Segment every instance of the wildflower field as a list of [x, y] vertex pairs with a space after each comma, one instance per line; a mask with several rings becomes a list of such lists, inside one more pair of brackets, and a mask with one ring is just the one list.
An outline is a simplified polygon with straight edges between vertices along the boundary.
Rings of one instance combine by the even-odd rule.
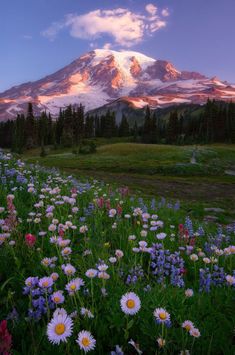
[[235, 225], [223, 226], [192, 220], [181, 210], [180, 203], [171, 203], [165, 200], [146, 199], [130, 196], [128, 188], [117, 188], [97, 181], [85, 182], [36, 165], [28, 165], [8, 154], [0, 153], [0, 354], [80, 354], [89, 352], [95, 354], [235, 354], [234, 338], [235, 318], [234, 304], [235, 298]]

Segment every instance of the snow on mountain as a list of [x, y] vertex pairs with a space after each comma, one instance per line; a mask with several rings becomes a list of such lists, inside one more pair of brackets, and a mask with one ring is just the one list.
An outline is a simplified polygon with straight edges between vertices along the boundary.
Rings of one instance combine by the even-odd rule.
[[162, 60], [156, 60], [138, 52], [130, 51], [118, 51], [98, 49], [83, 55], [64, 68], [38, 81], [25, 83], [14, 87], [0, 94], [0, 119], [14, 118], [16, 114], [25, 111], [28, 102], [33, 102], [36, 114], [44, 110], [50, 111], [55, 116], [60, 109], [70, 104], [77, 104], [82, 103], [88, 111], [124, 97], [135, 107], [140, 108], [148, 104], [153, 107], [163, 107], [180, 103], [204, 103], [208, 97], [219, 100], [235, 100], [235, 86], [221, 81], [216, 77], [210, 79], [196, 72], [182, 71], [177, 70], [172, 63]]

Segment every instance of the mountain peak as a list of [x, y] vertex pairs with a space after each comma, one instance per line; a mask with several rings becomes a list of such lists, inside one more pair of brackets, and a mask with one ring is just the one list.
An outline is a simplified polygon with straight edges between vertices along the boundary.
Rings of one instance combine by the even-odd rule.
[[197, 72], [183, 71], [177, 70], [171, 62], [164, 60], [156, 60], [141, 53], [133, 51], [118, 51], [107, 49], [96, 49], [83, 55], [62, 69], [40, 80], [16, 86], [0, 94], [0, 119], [14, 118], [16, 114], [26, 110], [28, 102], [33, 102], [36, 114], [46, 109], [54, 115], [58, 114], [59, 109], [71, 104], [82, 103], [89, 110], [105, 105], [121, 97], [128, 97], [135, 107], [139, 108], [149, 104], [153, 107], [162, 107], [178, 103], [205, 103], [208, 97], [220, 100], [230, 100], [235, 99], [235, 87], [223, 84], [218, 78], [210, 79]]

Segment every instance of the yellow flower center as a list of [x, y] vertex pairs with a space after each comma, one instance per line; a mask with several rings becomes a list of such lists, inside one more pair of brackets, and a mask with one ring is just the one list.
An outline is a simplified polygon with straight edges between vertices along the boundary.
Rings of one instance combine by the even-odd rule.
[[55, 298], [54, 296], [54, 302], [57, 303], [60, 301], [60, 297], [56, 296]]
[[133, 308], [135, 307], [135, 303], [134, 300], [130, 299], [129, 299], [126, 304], [128, 308], [132, 309]]
[[73, 283], [70, 287], [71, 290], [75, 290], [76, 289], [76, 285], [74, 284]]
[[44, 281], [42, 285], [44, 286], [42, 287], [47, 287], [48, 285], [48, 281]]
[[165, 320], [167, 317], [165, 312], [161, 312], [159, 313], [159, 317], [161, 320]]
[[190, 325], [186, 325], [185, 328], [187, 331], [190, 331], [191, 328]]
[[82, 344], [85, 348], [86, 347], [90, 345], [90, 341], [89, 338], [85, 337], [82, 339]]
[[65, 325], [62, 323], [60, 323], [56, 325], [55, 330], [56, 334], [58, 335], [62, 335], [65, 331]]

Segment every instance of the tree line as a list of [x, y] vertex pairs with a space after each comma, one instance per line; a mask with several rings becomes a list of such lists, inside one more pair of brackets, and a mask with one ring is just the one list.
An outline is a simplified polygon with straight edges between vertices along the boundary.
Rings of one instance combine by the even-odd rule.
[[60, 111], [57, 119], [52, 119], [50, 113], [42, 112], [39, 117], [35, 117], [32, 104], [28, 104], [27, 114], [18, 114], [15, 120], [10, 120], [0, 123], [0, 146], [3, 148], [11, 148], [13, 152], [22, 153], [25, 149], [29, 149], [41, 146], [42, 155], [45, 154], [45, 145], [52, 145], [56, 148], [59, 146], [76, 148], [82, 145], [85, 139], [89, 138], [102, 137], [108, 138], [115, 137], [126, 137], [131, 136], [134, 142], [146, 143], [188, 144], [222, 142], [235, 143], [235, 103], [227, 103], [208, 100], [206, 104], [200, 108], [200, 113], [195, 116], [189, 110], [180, 114], [180, 108], [170, 110], [169, 117], [164, 119], [158, 114], [156, 110], [152, 111], [146, 106], [143, 123], [138, 126], [136, 121], [131, 127], [127, 117], [123, 114], [120, 122], [118, 125], [114, 113], [110, 111], [100, 116], [85, 115], [84, 108], [81, 104], [76, 106], [71, 105]]

